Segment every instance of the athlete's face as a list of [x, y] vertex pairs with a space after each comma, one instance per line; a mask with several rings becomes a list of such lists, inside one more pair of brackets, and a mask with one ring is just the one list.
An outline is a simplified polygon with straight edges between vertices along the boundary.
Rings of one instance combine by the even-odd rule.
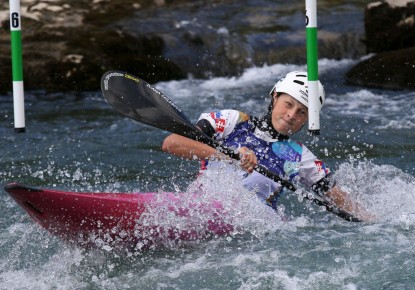
[[277, 97], [275, 92], [274, 99], [274, 104], [272, 112], [272, 124], [275, 130], [285, 135], [291, 135], [295, 133], [301, 129], [307, 120], [308, 116], [308, 111], [307, 107], [289, 95], [284, 93]]

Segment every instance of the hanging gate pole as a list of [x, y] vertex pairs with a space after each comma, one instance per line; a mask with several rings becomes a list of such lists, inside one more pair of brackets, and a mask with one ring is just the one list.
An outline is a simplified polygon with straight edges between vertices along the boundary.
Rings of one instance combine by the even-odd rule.
[[20, 1], [20, 0], [9, 0], [10, 12], [11, 45], [12, 65], [13, 89], [14, 118], [15, 132], [20, 133], [25, 131], [25, 123], [24, 100], [23, 72], [21, 33]]
[[309, 133], [313, 135], [320, 135], [320, 115], [321, 103], [319, 99], [318, 76], [318, 56], [317, 33], [317, 5], [316, 0], [306, 0], [306, 33], [307, 55], [308, 90], [308, 95], [309, 129]]

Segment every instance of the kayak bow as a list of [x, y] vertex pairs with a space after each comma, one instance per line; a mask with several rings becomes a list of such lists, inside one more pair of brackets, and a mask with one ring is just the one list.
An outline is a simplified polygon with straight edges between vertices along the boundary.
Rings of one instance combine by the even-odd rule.
[[[29, 215], [36, 222], [52, 234], [72, 243], [86, 247], [107, 245], [111, 246], [141, 249], [156, 246], [167, 242], [190, 241], [208, 238], [212, 236], [225, 235], [232, 231], [233, 227], [222, 220], [223, 208], [219, 201], [212, 201], [196, 205], [183, 202], [186, 198], [186, 194], [160, 193], [98, 193], [70, 192], [58, 190], [32, 188], [15, 183], [9, 183], [4, 188], [10, 195]], [[172, 215], [178, 219], [192, 219], [191, 212], [198, 211], [199, 217], [202, 212], [206, 218], [205, 223], [189, 228], [179, 228], [174, 224], [165, 224], [152, 220], [151, 209], [162, 205], [162, 209], [167, 209], [167, 214]]]

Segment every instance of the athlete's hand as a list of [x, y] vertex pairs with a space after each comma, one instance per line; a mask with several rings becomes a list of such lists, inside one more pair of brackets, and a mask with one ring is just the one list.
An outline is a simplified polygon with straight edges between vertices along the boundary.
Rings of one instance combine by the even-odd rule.
[[254, 152], [246, 147], [241, 147], [239, 150], [239, 151], [241, 158], [240, 165], [243, 169], [249, 173], [252, 173], [257, 165], [257, 158]]

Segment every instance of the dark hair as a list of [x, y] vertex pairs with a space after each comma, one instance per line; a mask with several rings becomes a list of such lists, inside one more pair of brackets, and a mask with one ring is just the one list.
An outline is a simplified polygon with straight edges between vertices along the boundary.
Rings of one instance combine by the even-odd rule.
[[274, 97], [273, 95], [274, 91], [271, 95], [271, 101], [268, 107], [268, 110], [267, 115], [272, 113], [272, 112], [274, 105], [274, 100], [283, 94], [284, 93], [277, 92], [277, 95]]

